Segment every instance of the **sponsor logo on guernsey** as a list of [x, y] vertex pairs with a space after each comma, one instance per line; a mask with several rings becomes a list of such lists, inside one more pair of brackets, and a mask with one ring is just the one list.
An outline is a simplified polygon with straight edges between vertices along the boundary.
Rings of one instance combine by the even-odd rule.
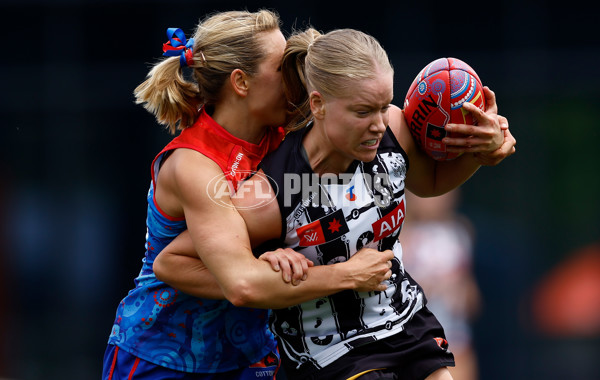
[[273, 370], [260, 370], [255, 372], [255, 377], [258, 378], [273, 378], [275, 371]]
[[231, 177], [235, 177], [237, 169], [240, 164], [241, 160], [243, 159], [244, 155], [242, 152], [240, 152], [235, 156], [235, 160], [231, 167], [230, 171], [230, 175]]
[[396, 208], [374, 223], [372, 225], [373, 231], [375, 236], [373, 241], [378, 241], [390, 235], [399, 228], [402, 224], [404, 220], [405, 216], [405, 208], [404, 199], [402, 199]]
[[336, 239], [347, 233], [349, 229], [346, 223], [343, 212], [340, 208], [339, 210], [308, 224], [295, 229], [300, 240], [298, 245], [304, 247], [319, 245]]
[[356, 199], [356, 194], [353, 193], [354, 187], [355, 186], [351, 186], [346, 192], [345, 198], [350, 201], [355, 201]]

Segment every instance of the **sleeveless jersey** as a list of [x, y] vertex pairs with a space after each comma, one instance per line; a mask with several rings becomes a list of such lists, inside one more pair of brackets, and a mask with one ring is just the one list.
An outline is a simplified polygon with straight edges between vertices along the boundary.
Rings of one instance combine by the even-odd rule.
[[268, 310], [235, 307], [227, 300], [210, 300], [191, 297], [158, 280], [152, 270], [154, 260], [161, 250], [187, 227], [184, 218], [172, 218], [161, 211], [154, 199], [154, 189], [161, 162], [169, 151], [179, 148], [194, 149], [215, 161], [222, 169], [226, 177], [236, 189], [237, 182], [256, 167], [264, 155], [278, 146], [284, 136], [282, 128], [269, 130], [259, 145], [249, 143], [232, 136], [203, 111], [194, 125], [185, 129], [158, 154], [152, 165], [152, 179], [148, 195], [146, 250], [139, 275], [135, 280], [135, 286], [119, 304], [114, 324], [108, 342], [140, 358], [174, 370], [196, 373], [209, 373], [222, 372], [244, 367], [258, 361], [274, 349], [276, 345], [274, 338], [268, 329]]
[[316, 176], [303, 153], [302, 140], [306, 130], [290, 133], [277, 151], [267, 155], [260, 166], [269, 177], [273, 188], [277, 190], [277, 199], [282, 215], [282, 245], [297, 250], [319, 266], [345, 261], [363, 247], [393, 251], [395, 256], [392, 268], [393, 273], [386, 291], [360, 293], [350, 290], [282, 309], [274, 310], [270, 326], [279, 341], [279, 349], [283, 356], [286, 372], [296, 378], [311, 374], [331, 363], [352, 349], [396, 334], [403, 330], [405, 324], [426, 302], [421, 287], [405, 272], [402, 260], [402, 248], [398, 238], [404, 220], [405, 208], [404, 181], [408, 166], [407, 156], [388, 127], [381, 142], [375, 159], [370, 162], [354, 161], [345, 173], [335, 176]]

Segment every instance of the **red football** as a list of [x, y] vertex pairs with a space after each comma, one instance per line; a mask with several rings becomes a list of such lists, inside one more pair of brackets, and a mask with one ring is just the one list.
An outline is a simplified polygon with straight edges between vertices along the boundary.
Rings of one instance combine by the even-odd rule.
[[[406, 96], [404, 106], [404, 113], [411, 133], [419, 145], [430, 156], [436, 160], [442, 161], [457, 158], [460, 154], [447, 152], [446, 147], [442, 140], [448, 134], [444, 128], [447, 123], [454, 123], [476, 125], [476, 120], [462, 108], [463, 102], [470, 102], [485, 111], [485, 98], [481, 82], [475, 71], [467, 63], [455, 58], [440, 58], [430, 63], [421, 70], [411, 85]], [[449, 138], [457, 135], [448, 133]]]

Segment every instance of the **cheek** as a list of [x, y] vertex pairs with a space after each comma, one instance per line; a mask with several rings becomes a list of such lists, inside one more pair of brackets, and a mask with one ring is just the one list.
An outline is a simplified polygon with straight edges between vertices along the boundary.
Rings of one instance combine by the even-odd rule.
[[341, 117], [336, 118], [332, 123], [328, 123], [326, 131], [331, 143], [339, 148], [346, 150], [354, 145], [353, 141], [356, 140], [357, 135], [354, 129], [350, 127], [349, 121]]
[[389, 126], [389, 113], [390, 115], [389, 111], [385, 113], [383, 117], [383, 121], [385, 125], [385, 126]]
[[283, 92], [283, 80], [281, 74], [276, 74], [278, 75], [273, 75], [265, 82], [267, 83], [268, 81], [268, 86], [273, 89], [279, 89], [277, 90]]
[[283, 84], [279, 81], [271, 81], [267, 83], [264, 84], [266, 85], [265, 92], [265, 97], [272, 100], [273, 101], [280, 101], [285, 98], [284, 97]]

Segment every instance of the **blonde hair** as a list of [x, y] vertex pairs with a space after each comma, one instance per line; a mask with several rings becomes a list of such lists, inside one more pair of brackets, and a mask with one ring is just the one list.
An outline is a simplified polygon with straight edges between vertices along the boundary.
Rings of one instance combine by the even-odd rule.
[[222, 87], [233, 70], [240, 69], [250, 76], [256, 75], [261, 60], [265, 57], [265, 52], [258, 38], [258, 33], [280, 29], [280, 20], [277, 14], [268, 10], [261, 10], [257, 12], [235, 11], [222, 12], [207, 16], [198, 26], [194, 35], [193, 63], [189, 66], [192, 70], [192, 82], [185, 79], [178, 57], [164, 58], [156, 64], [147, 75], [147, 79], [134, 90], [136, 104], [141, 104], [154, 115], [159, 123], [166, 126], [173, 135], [179, 130], [190, 126], [195, 122], [200, 107], [215, 104], [218, 100]]
[[375, 78], [377, 68], [394, 71], [386, 52], [375, 38], [362, 32], [351, 29], [339, 29], [323, 34], [312, 28], [306, 30], [293, 34], [288, 40], [282, 63], [282, 72], [286, 97], [289, 103], [290, 122], [287, 127], [292, 130], [301, 128], [307, 125], [311, 119], [309, 99], [309, 93], [314, 90], [319, 92], [325, 96], [340, 97], [348, 94], [357, 80]]

